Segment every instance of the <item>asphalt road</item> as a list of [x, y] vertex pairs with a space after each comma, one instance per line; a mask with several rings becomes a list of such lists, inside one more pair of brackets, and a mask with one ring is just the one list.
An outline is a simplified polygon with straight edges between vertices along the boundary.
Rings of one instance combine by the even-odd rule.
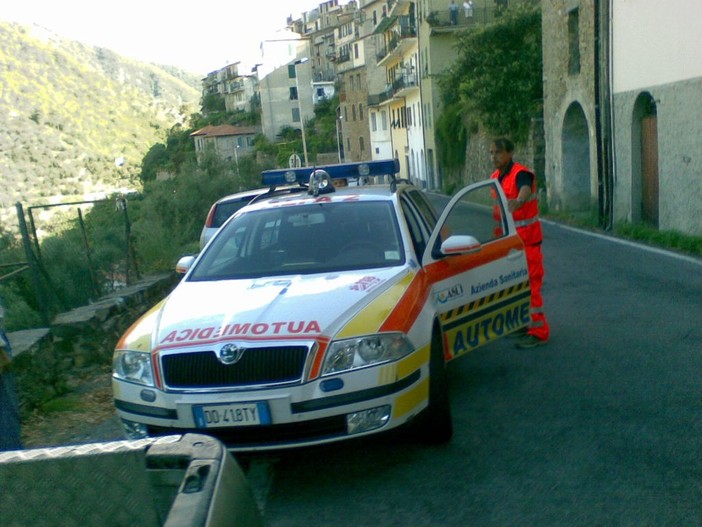
[[702, 400], [699, 393], [702, 353], [702, 262], [546, 223], [544, 246], [546, 277], [543, 291], [552, 337], [548, 347], [518, 351], [508, 339], [488, 345], [451, 364], [450, 373], [455, 433], [450, 445], [426, 448], [394, 435], [379, 439], [240, 459], [247, 467], [268, 527], [299, 526], [601, 526], [699, 526], [702, 522]]
[[[546, 275], [543, 293], [552, 335], [549, 346], [518, 351], [508, 339], [493, 343], [451, 363], [450, 373], [454, 426], [454, 440], [442, 447], [424, 447], [396, 434], [362, 441], [262, 455], [237, 455], [254, 490], [266, 527], [359, 526], [389, 527], [450, 526], [702, 526], [702, 400], [700, 396], [702, 365], [702, 261], [546, 223], [544, 248]], [[97, 439], [111, 440], [117, 425], [110, 421]]]

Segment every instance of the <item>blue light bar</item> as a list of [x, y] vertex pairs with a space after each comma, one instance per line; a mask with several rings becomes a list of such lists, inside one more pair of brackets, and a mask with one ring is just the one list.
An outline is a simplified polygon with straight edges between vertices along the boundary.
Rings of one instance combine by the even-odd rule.
[[273, 186], [295, 184], [308, 184], [311, 173], [315, 170], [323, 170], [327, 172], [332, 179], [337, 178], [355, 178], [369, 176], [377, 176], [388, 175], [393, 176], [399, 172], [399, 161], [395, 159], [382, 160], [348, 163], [329, 165], [323, 165], [311, 167], [280, 169], [269, 170], [261, 172], [263, 186]]

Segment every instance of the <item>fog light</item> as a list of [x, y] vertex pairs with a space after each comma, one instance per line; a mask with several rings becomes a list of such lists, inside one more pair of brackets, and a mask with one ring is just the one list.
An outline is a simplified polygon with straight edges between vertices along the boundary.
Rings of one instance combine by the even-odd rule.
[[156, 393], [152, 390], [147, 389], [143, 389], [140, 393], [140, 395], [141, 399], [147, 402], [154, 402], [156, 399]]
[[121, 424], [122, 424], [123, 431], [126, 437], [133, 440], [138, 439], [142, 439], [148, 437], [148, 433], [147, 426], [141, 423], [138, 423], [126, 420], [122, 420]]
[[344, 384], [343, 380], [338, 378], [333, 378], [335, 379], [330, 379], [320, 382], [320, 388], [323, 392], [327, 392], [339, 390], [339, 389], [343, 388]]
[[347, 434], [356, 434], [376, 429], [385, 425], [389, 420], [391, 412], [391, 405], [382, 406], [346, 415], [347, 423]]

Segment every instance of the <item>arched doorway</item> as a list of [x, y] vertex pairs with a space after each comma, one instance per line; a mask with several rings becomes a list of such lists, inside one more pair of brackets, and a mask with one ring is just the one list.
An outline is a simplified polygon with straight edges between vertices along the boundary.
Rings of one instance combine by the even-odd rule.
[[636, 222], [643, 222], [658, 229], [659, 223], [659, 186], [658, 153], [657, 113], [656, 102], [649, 93], [643, 93], [638, 96], [634, 106], [632, 120], [632, 220]]
[[591, 206], [590, 144], [587, 119], [579, 103], [572, 103], [566, 112], [563, 123], [561, 144], [562, 152], [562, 161], [563, 171], [562, 176], [563, 188], [562, 192], [564, 207], [570, 211], [588, 211]]

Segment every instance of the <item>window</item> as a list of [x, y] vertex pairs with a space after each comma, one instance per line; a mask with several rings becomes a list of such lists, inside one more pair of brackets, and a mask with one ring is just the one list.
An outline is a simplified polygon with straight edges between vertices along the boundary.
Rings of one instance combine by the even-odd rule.
[[[227, 224], [193, 272], [191, 279], [197, 281], [334, 272], [359, 269], [385, 268], [404, 264], [404, 253], [398, 225], [390, 202], [325, 203], [265, 209], [237, 218]], [[328, 243], [320, 244], [319, 239], [326, 239]]]
[[352, 120], [355, 121], [356, 121], [356, 109], [355, 105], [352, 105]]
[[370, 116], [371, 120], [371, 130], [374, 132], [378, 131], [377, 130], [377, 114], [376, 112], [372, 112]]
[[359, 120], [363, 120], [364, 119], [363, 114], [363, 105], [361, 104], [359, 104]]
[[417, 260], [421, 259], [425, 249], [430, 234], [426, 229], [419, 217], [420, 216], [414, 207], [410, 204], [409, 200], [404, 197], [401, 201], [401, 205], [410, 233], [414, 250]]
[[295, 122], [300, 122], [300, 113], [299, 108], [295, 107], [296, 108], [292, 108], [292, 121]]
[[577, 8], [568, 13], [568, 48], [569, 52], [568, 67], [568, 73], [571, 75], [576, 75], [580, 73], [580, 60], [579, 37], [579, 12]]
[[359, 148], [361, 155], [363, 154], [365, 150], [364, 139], [363, 137], [359, 137]]
[[359, 58], [359, 48], [358, 43], [355, 43], [354, 46], [354, 58], [357, 59]]
[[454, 235], [469, 235], [474, 237], [482, 244], [488, 243], [504, 235], [506, 231], [506, 212], [501, 205], [496, 188], [497, 180], [493, 180], [488, 184], [480, 186], [463, 195], [454, 206], [446, 219], [446, 225], [450, 233]]
[[289, 64], [288, 67], [288, 74], [289, 78], [293, 79], [296, 78], [296, 69], [295, 64]]
[[297, 87], [290, 87], [289, 90], [289, 99], [292, 100], [298, 100], [298, 96]]
[[388, 122], [387, 115], [386, 111], [381, 111], [381, 117], [382, 129], [383, 131], [387, 131], [388, 127]]

